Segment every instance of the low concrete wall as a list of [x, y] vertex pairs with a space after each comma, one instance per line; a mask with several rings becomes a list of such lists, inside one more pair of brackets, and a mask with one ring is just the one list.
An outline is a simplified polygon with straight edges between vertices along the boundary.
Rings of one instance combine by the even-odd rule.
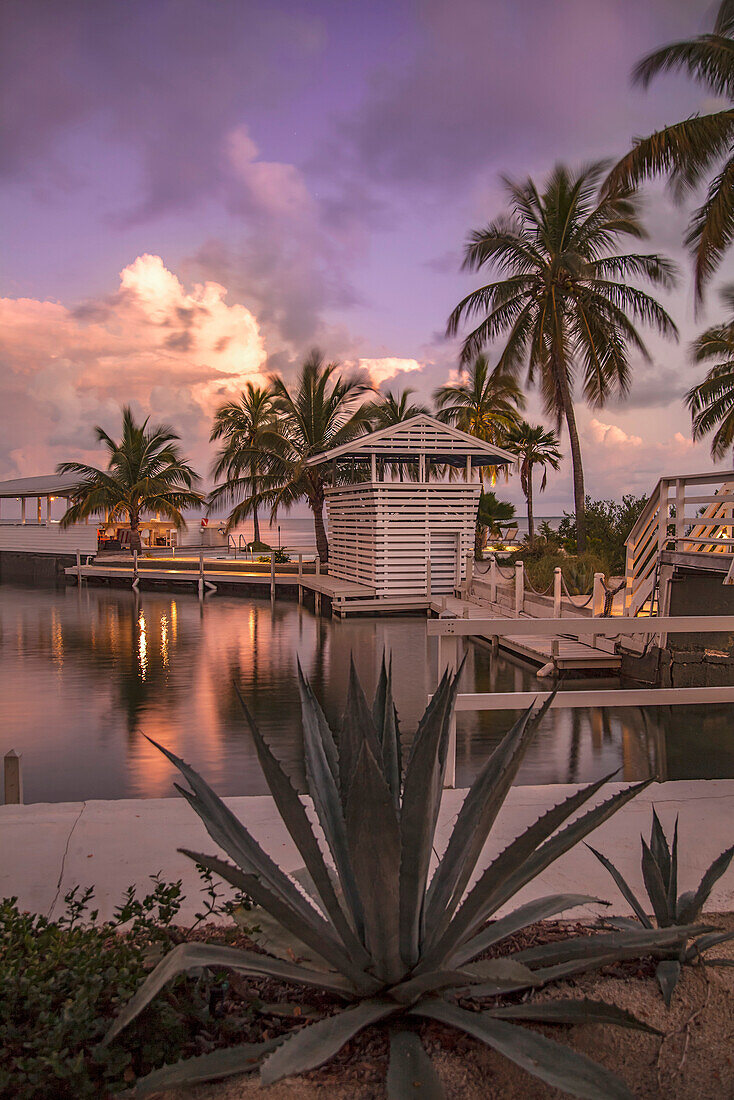
[[22, 552], [0, 550], [0, 583], [18, 581], [25, 583], [42, 585], [53, 584], [64, 585], [66, 582], [65, 569], [76, 564], [76, 554], [61, 554]]

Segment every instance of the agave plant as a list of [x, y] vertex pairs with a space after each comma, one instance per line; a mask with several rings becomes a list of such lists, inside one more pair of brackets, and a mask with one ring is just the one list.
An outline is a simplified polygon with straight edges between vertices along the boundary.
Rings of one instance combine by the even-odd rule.
[[[607, 923], [619, 928], [629, 929], [643, 927], [648, 930], [690, 926], [698, 920], [715, 884], [726, 871], [734, 855], [734, 846], [725, 850], [709, 867], [696, 890], [678, 894], [678, 818], [675, 823], [672, 847], [670, 846], [654, 807], [649, 845], [642, 836], [642, 876], [655, 923], [648, 916], [643, 905], [619, 871], [609, 859], [589, 845], [590, 850], [608, 871], [637, 918], [618, 918]], [[712, 947], [734, 938], [734, 932], [724, 932], [714, 929], [705, 929], [703, 935], [686, 940], [659, 960], [656, 969], [656, 977], [666, 1004], [670, 1005], [673, 992], [681, 975], [682, 966], [697, 960]], [[734, 965], [730, 959], [707, 959], [710, 963], [728, 966]]]
[[[206, 1080], [258, 1068], [263, 1085], [320, 1066], [363, 1029], [384, 1020], [391, 1029], [387, 1095], [393, 1100], [416, 1095], [442, 1097], [441, 1085], [415, 1028], [427, 1018], [469, 1033], [549, 1084], [580, 1098], [630, 1097], [621, 1080], [586, 1057], [520, 1025], [518, 1021], [611, 1023], [650, 1030], [647, 1026], [613, 1005], [587, 999], [499, 1005], [505, 994], [536, 989], [550, 981], [616, 961], [680, 947], [690, 929], [631, 929], [577, 936], [514, 953], [497, 947], [529, 924], [599, 899], [577, 894], [555, 894], [528, 901], [489, 923], [522, 889], [647, 785], [633, 785], [578, 815], [604, 784], [604, 779], [579, 790], [531, 824], [475, 877], [480, 856], [541, 715], [528, 710], [504, 737], [467, 794], [442, 857], [430, 876], [459, 673], [444, 675], [414, 735], [404, 770], [389, 671], [384, 660], [373, 705], [369, 706], [352, 665], [343, 728], [336, 738], [299, 666], [307, 788], [323, 839], [319, 841], [308, 811], [243, 702], [243, 708], [271, 794], [306, 867], [296, 876], [286, 875], [192, 767], [159, 745], [191, 788], [176, 786], [201, 818], [211, 838], [232, 859], [181, 849], [187, 856], [251, 897], [285, 938], [281, 957], [214, 944], [184, 943], [170, 951], [119, 1015], [104, 1042], [112, 1041], [173, 977], [202, 967], [224, 968], [255, 977], [266, 977], [333, 995], [335, 1012], [271, 1041], [220, 1050], [156, 1071], [138, 1083], [138, 1094], [184, 1082]], [[479, 1001], [484, 1011], [469, 1010], [466, 1001]], [[474, 961], [492, 947], [495, 957]], [[295, 939], [301, 946], [301, 960], [291, 947]], [[277, 936], [270, 939], [270, 951], [277, 951]], [[304, 965], [304, 955], [319, 960]]]

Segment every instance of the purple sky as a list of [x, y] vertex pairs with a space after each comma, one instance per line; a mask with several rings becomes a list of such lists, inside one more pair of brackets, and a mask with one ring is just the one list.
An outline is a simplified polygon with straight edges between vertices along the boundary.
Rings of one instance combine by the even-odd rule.
[[[540, 178], [559, 159], [572, 165], [625, 152], [631, 137], [710, 106], [685, 78], [662, 78], [647, 92], [630, 87], [629, 73], [637, 58], [655, 46], [708, 28], [715, 7], [702, 0], [453, 0], [293, 3], [235, 0], [68, 0], [5, 0], [0, 11], [0, 79], [3, 83], [0, 194], [4, 260], [0, 277], [0, 478], [45, 472], [65, 457], [93, 456], [91, 426], [99, 421], [113, 431], [122, 400], [175, 424], [203, 472], [212, 457], [206, 441], [211, 408], [234, 387], [275, 367], [286, 372], [315, 343], [331, 358], [366, 364], [376, 382], [429, 395], [456, 367], [456, 346], [441, 337], [449, 311], [477, 279], [458, 272], [464, 235], [503, 211], [499, 173]], [[682, 332], [679, 347], [650, 338], [654, 364], [638, 364], [629, 401], [579, 413], [589, 492], [596, 496], [649, 491], [659, 474], [709, 468], [708, 444], [693, 446], [681, 395], [697, 377], [685, 349], [698, 328], [720, 315], [713, 290], [706, 313], [694, 320], [689, 270], [681, 245], [684, 215], [658, 185], [645, 191], [651, 246], [679, 260], [685, 278], [666, 302]], [[539, 502], [540, 514], [555, 514], [571, 503], [566, 465]], [[732, 260], [727, 259], [717, 283], [733, 279]], [[529, 416], [539, 418], [537, 398], [530, 397]], [[520, 502], [516, 478], [506, 494]]]

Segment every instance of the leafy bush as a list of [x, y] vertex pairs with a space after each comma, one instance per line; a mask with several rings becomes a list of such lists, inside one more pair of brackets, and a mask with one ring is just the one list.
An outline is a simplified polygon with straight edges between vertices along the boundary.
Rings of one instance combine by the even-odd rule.
[[[651, 909], [659, 929], [689, 925], [698, 920], [715, 884], [727, 869], [734, 855], [734, 846], [727, 849], [709, 867], [696, 890], [678, 895], [678, 822], [676, 818], [672, 850], [654, 808], [650, 844], [642, 838], [642, 874]], [[672, 994], [680, 977], [682, 965], [698, 960], [704, 952], [717, 945], [734, 938], [734, 932], [721, 932], [714, 929], [709, 929], [689, 944], [685, 942], [662, 958], [656, 967], [656, 976], [666, 1004], [670, 1004]], [[608, 871], [638, 919], [619, 918], [612, 923], [617, 927], [632, 928], [641, 926], [652, 930], [655, 926], [645, 912], [644, 907], [621, 874], [610, 860], [589, 845], [591, 851]], [[731, 960], [707, 960], [720, 965], [733, 965]]]
[[[578, 1097], [630, 1097], [627, 1088], [605, 1068], [516, 1021], [611, 1023], [650, 1030], [646, 1025], [612, 1005], [582, 999], [497, 1006], [497, 999], [511, 992], [529, 992], [553, 981], [614, 961], [679, 949], [696, 928], [638, 929], [564, 938], [512, 954], [472, 961], [531, 923], [596, 899], [580, 895], [555, 894], [528, 902], [493, 923], [487, 923], [526, 886], [648, 784], [637, 784], [578, 814], [605, 783], [603, 779], [573, 794], [528, 827], [472, 881], [480, 855], [544, 710], [534, 717], [529, 709], [508, 733], [478, 775], [463, 804], [447, 846], [429, 882], [459, 675], [444, 674], [413, 739], [405, 770], [390, 678], [384, 660], [373, 705], [369, 707], [352, 665], [343, 728], [336, 738], [299, 667], [307, 788], [331, 858], [328, 865], [301, 800], [242, 702], [265, 777], [283, 820], [305, 863], [297, 878], [286, 875], [190, 765], [158, 745], [180, 771], [191, 789], [178, 788], [202, 820], [213, 841], [235, 862], [182, 849], [186, 855], [252, 897], [269, 921], [269, 955], [202, 943], [179, 945], [163, 960], [118, 1017], [104, 1042], [115, 1041], [175, 976], [202, 967], [223, 967], [254, 977], [269, 976], [334, 998], [334, 1013], [278, 1038], [215, 1052], [156, 1072], [137, 1084], [137, 1095], [193, 1080], [199, 1081], [259, 1068], [263, 1085], [320, 1066], [361, 1030], [380, 1021], [391, 1025], [390, 1096], [443, 1095], [434, 1070], [411, 1024], [428, 1017], [474, 1036], [548, 1083]], [[298, 953], [318, 957], [316, 965], [299, 964]], [[482, 1013], [462, 1006], [467, 1000], [482, 1003]]]
[[66, 895], [66, 914], [56, 921], [18, 911], [16, 897], [0, 901], [0, 1097], [17, 1100], [99, 1100], [123, 1089], [138, 1076], [192, 1048], [192, 1037], [207, 1025], [210, 989], [206, 981], [181, 981], [141, 1017], [115, 1048], [99, 1046], [113, 1016], [143, 982], [151, 967], [172, 945], [172, 924], [182, 904], [181, 882], [165, 883], [154, 875], [154, 887], [144, 898], [138, 898], [134, 888], [128, 889], [111, 922], [95, 927], [97, 910], [90, 910], [94, 890], [76, 887]]
[[[284, 549], [279, 548], [274, 550], [274, 558], [276, 564], [284, 564], [289, 563], [291, 559]], [[270, 553], [260, 556], [256, 560], [259, 562], [267, 563], [269, 564], [271, 560], [271, 555]]]
[[536, 541], [536, 547], [532, 552], [524, 547], [517, 557], [523, 560], [526, 575], [533, 588], [540, 592], [552, 591], [555, 568], [560, 567], [568, 590], [572, 595], [587, 594], [592, 591], [594, 572], [608, 573], [608, 569], [605, 560], [595, 553], [588, 551], [581, 555], [570, 555], [559, 550], [551, 551], [546, 550]]
[[[603, 571], [611, 575], [622, 575], [625, 568], [625, 541], [647, 502], [647, 498], [628, 494], [623, 496], [621, 502], [610, 500], [594, 500], [586, 496], [585, 513], [588, 551], [595, 554], [606, 563]], [[559, 526], [558, 533], [565, 548], [570, 552], [575, 551], [577, 534], [575, 516], [566, 512]]]

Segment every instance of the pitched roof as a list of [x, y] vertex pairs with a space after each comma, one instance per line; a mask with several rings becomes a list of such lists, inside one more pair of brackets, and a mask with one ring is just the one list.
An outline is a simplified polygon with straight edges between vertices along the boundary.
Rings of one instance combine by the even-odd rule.
[[421, 413], [409, 419], [365, 435], [308, 459], [308, 466], [315, 466], [341, 457], [346, 458], [366, 459], [373, 455], [390, 459], [403, 461], [416, 460], [421, 453], [432, 460], [453, 465], [464, 465], [469, 457], [472, 465], [505, 465], [515, 461], [515, 456], [502, 448], [488, 443], [458, 429], [443, 423], [427, 414]]
[[80, 479], [78, 474], [59, 474], [55, 473], [41, 476], [20, 478], [0, 482], [0, 498], [47, 496], [64, 495], [76, 486]]

